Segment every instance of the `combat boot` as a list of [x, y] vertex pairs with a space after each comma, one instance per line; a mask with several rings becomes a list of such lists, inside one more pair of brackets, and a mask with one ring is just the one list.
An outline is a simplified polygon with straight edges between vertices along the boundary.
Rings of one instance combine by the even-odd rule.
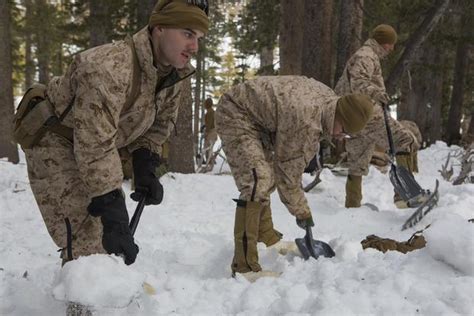
[[282, 239], [282, 235], [279, 231], [275, 230], [273, 225], [271, 209], [269, 205], [265, 205], [261, 213], [259, 228], [258, 238], [258, 242], [262, 242], [268, 247], [273, 245], [277, 243]]
[[266, 277], [278, 277], [282, 274], [280, 272], [268, 271], [257, 271], [259, 272], [249, 271], [251, 272], [242, 273], [240, 274], [244, 277], [250, 282], [252, 283], [259, 279], [259, 278]]
[[361, 206], [362, 196], [362, 186], [361, 188], [362, 180], [362, 176], [349, 175], [347, 176], [346, 187], [346, 192], [345, 207], [348, 208], [357, 208]]

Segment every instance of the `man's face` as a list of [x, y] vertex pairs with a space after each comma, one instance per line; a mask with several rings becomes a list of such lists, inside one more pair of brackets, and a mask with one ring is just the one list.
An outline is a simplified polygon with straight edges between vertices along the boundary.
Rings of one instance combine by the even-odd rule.
[[395, 44], [382, 44], [381, 46], [389, 53], [391, 53], [394, 49]]
[[180, 29], [162, 28], [159, 26], [153, 27], [152, 36], [154, 59], [158, 58], [159, 62], [165, 65], [171, 65], [176, 68], [179, 69], [183, 68], [190, 60], [192, 56], [198, 51], [198, 40], [204, 35], [201, 31], [188, 29]]

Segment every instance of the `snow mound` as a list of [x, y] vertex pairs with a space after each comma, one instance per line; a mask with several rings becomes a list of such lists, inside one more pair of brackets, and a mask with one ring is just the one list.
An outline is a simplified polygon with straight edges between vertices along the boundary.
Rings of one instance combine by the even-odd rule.
[[445, 217], [434, 222], [424, 233], [425, 238], [427, 242], [427, 250], [434, 259], [441, 261], [452, 266], [458, 270], [468, 275], [474, 276], [474, 225], [458, 215], [454, 214], [447, 214]]
[[119, 308], [126, 307], [133, 299], [137, 297], [143, 292], [142, 285], [145, 280], [145, 275], [125, 265], [122, 258], [116, 256], [102, 255], [98, 254], [85, 257], [81, 257], [76, 260], [67, 263], [59, 272], [53, 290], [53, 296], [58, 300], [75, 302], [90, 306], [101, 307], [112, 307]]

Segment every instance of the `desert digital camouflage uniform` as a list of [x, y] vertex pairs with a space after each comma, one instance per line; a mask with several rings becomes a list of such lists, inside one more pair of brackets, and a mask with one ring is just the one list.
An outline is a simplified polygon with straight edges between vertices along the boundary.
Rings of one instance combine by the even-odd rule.
[[[63, 121], [63, 124], [74, 129], [74, 143], [49, 131], [33, 149], [25, 149], [29, 177], [32, 189], [49, 232], [57, 246], [64, 249], [66, 245], [66, 232], [65, 217], [71, 222], [73, 239], [72, 245], [74, 258], [83, 255], [104, 252], [101, 242], [102, 226], [99, 216], [95, 218], [88, 215], [87, 207], [92, 198], [122, 187], [123, 174], [119, 150], [131, 152], [142, 147], [150, 149], [154, 153], [160, 154], [162, 145], [168, 137], [177, 117], [180, 83], [172, 84], [193, 72], [192, 66], [176, 71], [169, 67], [156, 68], [153, 64], [153, 57], [149, 31], [145, 28], [132, 36], [140, 67], [140, 89], [137, 99], [127, 108], [123, 108], [127, 96], [131, 89], [133, 66], [132, 51], [127, 41], [119, 41], [87, 50], [76, 57], [64, 76], [53, 78], [47, 88], [47, 97], [53, 105], [58, 116], [73, 102], [72, 109]], [[173, 80], [162, 81], [169, 73], [174, 74]], [[158, 90], [158, 86], [163, 82], [172, 86]]]
[[[379, 45], [375, 39], [368, 39], [364, 44], [348, 61], [342, 75], [335, 88], [336, 93], [342, 96], [351, 93], [360, 93], [368, 95], [374, 101], [375, 106], [372, 118], [361, 132], [353, 135], [351, 139], [346, 140], [346, 150], [348, 153], [348, 158], [349, 174], [357, 176], [367, 175], [369, 163], [374, 151], [375, 144], [383, 148], [388, 148], [388, 141], [381, 102], [388, 101], [385, 88], [380, 61], [389, 53]], [[412, 133], [399, 122], [389, 116], [389, 122], [393, 137], [395, 149], [395, 153], [404, 152], [406, 153], [415, 151], [419, 149], [420, 145], [416, 138], [412, 137]]]
[[303, 171], [319, 148], [319, 140], [322, 134], [329, 135], [332, 130], [338, 97], [330, 88], [319, 82], [302, 76], [273, 76], [258, 78], [236, 86], [222, 96], [217, 107], [216, 116], [217, 131], [222, 141], [224, 151], [240, 194], [239, 200], [260, 202], [268, 205], [270, 196], [276, 186], [281, 200], [292, 214], [298, 218], [308, 218], [311, 213], [301, 185]]

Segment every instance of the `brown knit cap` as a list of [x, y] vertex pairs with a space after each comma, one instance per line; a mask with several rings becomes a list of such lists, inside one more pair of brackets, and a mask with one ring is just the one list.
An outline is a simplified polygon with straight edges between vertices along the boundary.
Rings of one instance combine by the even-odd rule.
[[371, 37], [376, 40], [379, 44], [395, 44], [397, 41], [397, 33], [393, 27], [389, 25], [385, 24], [381, 24], [379, 25], [373, 29]]
[[159, 25], [164, 28], [176, 28], [198, 30], [205, 34], [208, 32], [209, 24], [209, 19], [205, 12], [195, 5], [190, 4], [185, 0], [159, 0], [155, 6], [149, 20], [148, 24], [150, 29], [157, 25]]
[[337, 102], [336, 111], [336, 117], [342, 124], [345, 132], [350, 133], [356, 133], [362, 130], [370, 119], [372, 115], [374, 104], [368, 96], [360, 94], [352, 94], [341, 97]]

